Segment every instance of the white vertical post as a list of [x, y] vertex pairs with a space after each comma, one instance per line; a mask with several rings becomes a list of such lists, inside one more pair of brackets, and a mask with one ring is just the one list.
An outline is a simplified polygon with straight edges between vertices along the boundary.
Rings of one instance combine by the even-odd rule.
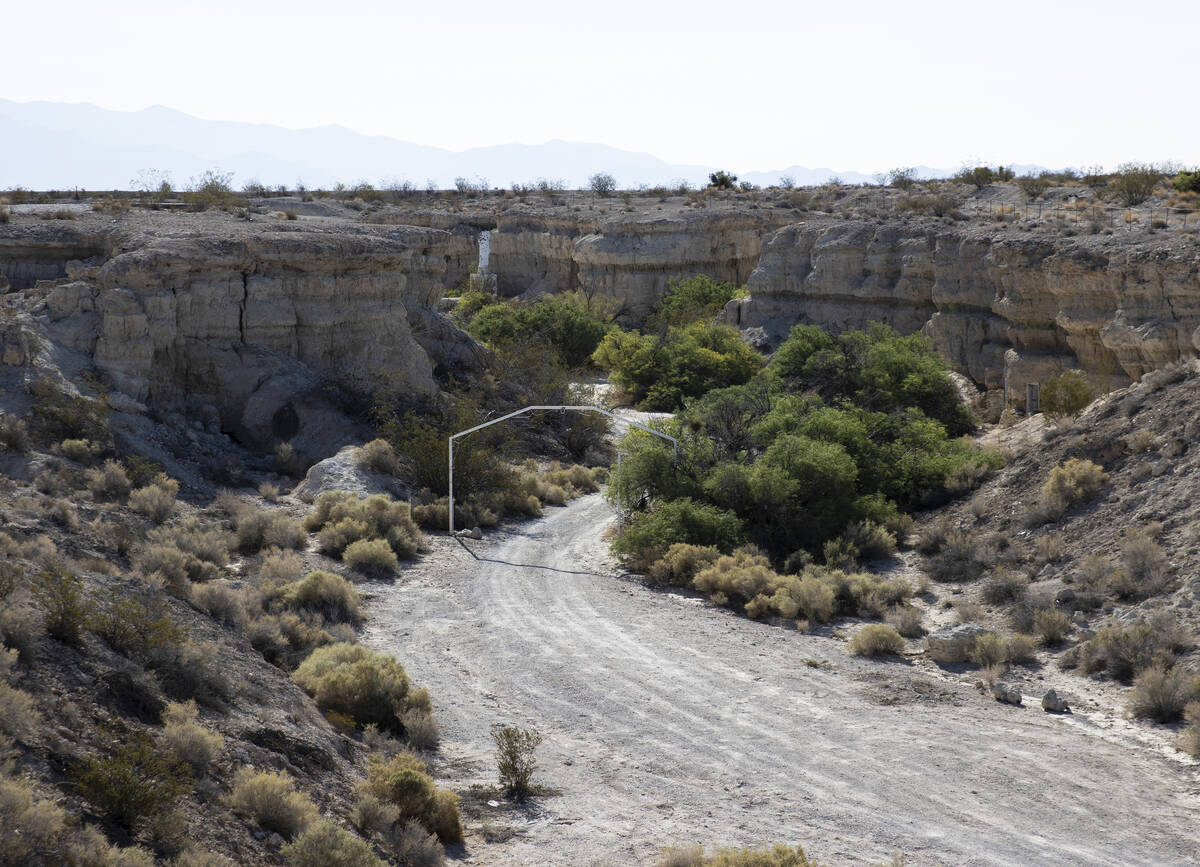
[[453, 481], [453, 444], [454, 436], [448, 438], [448, 460], [449, 482], [449, 513], [448, 524], [450, 536], [454, 535], [454, 504]]

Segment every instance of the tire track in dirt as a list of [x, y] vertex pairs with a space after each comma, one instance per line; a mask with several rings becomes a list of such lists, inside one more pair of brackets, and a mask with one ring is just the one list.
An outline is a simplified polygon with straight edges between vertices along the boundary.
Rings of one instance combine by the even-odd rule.
[[[547, 738], [539, 753], [541, 782], [554, 790], [525, 811], [520, 835], [500, 845], [471, 840], [467, 864], [651, 864], [659, 847], [676, 841], [743, 845], [800, 841], [816, 856], [842, 863], [884, 859], [895, 850], [907, 852], [910, 864], [1039, 864], [1184, 865], [1200, 861], [1195, 768], [1102, 736], [1083, 721], [1052, 717], [1033, 707], [1011, 709], [950, 681], [955, 703], [884, 704], [872, 698], [864, 681], [881, 672], [897, 683], [925, 677], [916, 665], [859, 661], [848, 656], [843, 642], [747, 621], [688, 597], [652, 591], [617, 576], [599, 534], [611, 517], [600, 497], [586, 497], [529, 524], [465, 545], [439, 537], [430, 556], [372, 599], [365, 643], [397, 654], [416, 683], [430, 688], [444, 731], [445, 772], [454, 786], [495, 782], [488, 726], [497, 721], [537, 726]], [[809, 657], [831, 661], [818, 669], [804, 664]]]

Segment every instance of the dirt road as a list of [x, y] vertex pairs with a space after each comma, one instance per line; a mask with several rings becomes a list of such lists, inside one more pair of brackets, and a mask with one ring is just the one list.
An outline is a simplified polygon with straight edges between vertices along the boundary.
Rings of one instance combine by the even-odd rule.
[[503, 843], [468, 840], [466, 864], [652, 864], [659, 847], [673, 843], [734, 844], [801, 843], [824, 864], [877, 862], [901, 850], [911, 865], [1179, 865], [1200, 863], [1200, 780], [1195, 766], [1123, 740], [1083, 717], [1045, 715], [1032, 694], [1023, 709], [999, 704], [925, 663], [862, 661], [849, 656], [842, 640], [748, 621], [689, 597], [652, 591], [618, 575], [599, 536], [612, 511], [597, 495], [549, 512], [545, 519], [465, 545], [441, 537], [430, 556], [372, 598], [366, 644], [397, 654], [416, 683], [429, 687], [445, 734], [441, 780], [464, 792], [471, 783], [495, 783], [490, 723], [534, 724], [545, 736], [538, 779], [552, 791], [521, 812], [497, 808], [492, 835], [505, 825], [518, 833]]

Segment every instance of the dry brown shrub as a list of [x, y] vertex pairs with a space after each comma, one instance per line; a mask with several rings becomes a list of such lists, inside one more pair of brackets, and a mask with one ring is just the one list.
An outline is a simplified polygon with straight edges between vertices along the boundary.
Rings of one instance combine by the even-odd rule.
[[106, 461], [101, 467], [88, 470], [86, 474], [87, 486], [95, 498], [102, 501], [123, 501], [129, 494], [132, 487], [125, 470], [122, 465], [110, 459]]
[[248, 817], [267, 830], [276, 832], [287, 838], [291, 838], [311, 825], [318, 817], [317, 809], [307, 795], [296, 790], [294, 780], [284, 773], [256, 772], [249, 768], [243, 768], [236, 773], [230, 798], [230, 803], [235, 812]]
[[198, 710], [194, 699], [181, 703], [170, 702], [163, 713], [162, 719], [164, 726], [162, 734], [163, 744], [181, 760], [187, 763], [198, 773], [204, 773], [224, 748], [224, 739], [219, 733], [211, 730], [198, 722]]
[[868, 624], [860, 629], [852, 638], [849, 643], [849, 650], [851, 654], [859, 656], [877, 657], [887, 655], [898, 655], [902, 653], [905, 646], [904, 638], [891, 626], [880, 624]]

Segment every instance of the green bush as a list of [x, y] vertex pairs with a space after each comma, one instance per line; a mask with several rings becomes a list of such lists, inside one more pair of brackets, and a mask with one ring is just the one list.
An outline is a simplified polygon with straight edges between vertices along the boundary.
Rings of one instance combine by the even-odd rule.
[[285, 773], [267, 772], [256, 772], [250, 768], [242, 768], [235, 776], [229, 801], [234, 811], [251, 819], [266, 830], [275, 832], [288, 839], [303, 831], [315, 822], [319, 816], [317, 809], [307, 795], [296, 790], [293, 779]]
[[535, 753], [543, 738], [536, 729], [522, 729], [517, 727], [498, 724], [492, 726], [491, 736], [496, 748], [496, 758], [500, 784], [508, 795], [519, 800], [524, 800], [532, 791], [532, 777], [537, 765]]
[[664, 330], [674, 326], [710, 321], [720, 313], [729, 301], [746, 294], [745, 288], [729, 283], [718, 282], [704, 275], [697, 275], [690, 278], [674, 278], [670, 280], [663, 296], [656, 305], [649, 321], [652, 327]]
[[886, 655], [898, 655], [903, 652], [905, 645], [904, 639], [892, 626], [881, 624], [868, 624], [860, 629], [852, 638], [849, 644], [849, 650], [852, 655], [874, 657]]
[[698, 323], [671, 328], [664, 338], [619, 330], [610, 331], [596, 349], [592, 358], [597, 365], [607, 370], [615, 383], [629, 392], [640, 409], [670, 411], [679, 407], [684, 398], [699, 396], [715, 389], [747, 383], [762, 366], [762, 358], [743, 341], [738, 332], [732, 327]]
[[339, 828], [330, 820], [322, 820], [310, 826], [292, 841], [280, 848], [280, 855], [288, 867], [385, 867], [385, 863], [375, 855], [370, 845], [346, 831]]
[[34, 598], [44, 613], [44, 629], [53, 637], [67, 644], [78, 644], [87, 621], [88, 608], [81, 580], [66, 568], [54, 567], [40, 572], [31, 585]]
[[1133, 207], [1141, 204], [1151, 197], [1155, 188], [1166, 176], [1164, 168], [1153, 164], [1132, 162], [1120, 165], [1108, 181], [1108, 189], [1119, 202], [1127, 207]]
[[161, 599], [149, 594], [138, 594], [123, 588], [113, 588], [89, 620], [90, 629], [101, 638], [114, 650], [123, 655], [145, 659], [150, 652], [161, 648], [181, 645], [187, 638], [187, 632], [175, 623]]
[[1191, 192], [1200, 192], [1200, 169], [1191, 171], [1181, 170], [1172, 181], [1172, 185], [1177, 191], [1182, 193]]
[[1052, 418], [1074, 417], [1079, 415], [1093, 399], [1094, 390], [1079, 371], [1067, 371], [1060, 376], [1047, 378], [1041, 385], [1039, 395], [1040, 408], [1043, 413]]
[[108, 818], [128, 830], [135, 830], [142, 822], [169, 811], [192, 789], [191, 769], [168, 750], [160, 749], [150, 737], [140, 732], [112, 730], [105, 741], [111, 751], [86, 758], [75, 768], [76, 790]]
[[643, 569], [663, 557], [670, 546], [677, 542], [713, 547], [728, 552], [740, 541], [742, 533], [741, 523], [732, 512], [684, 498], [660, 503], [648, 511], [635, 514], [621, 536], [613, 544], [613, 550]]
[[429, 711], [428, 695], [422, 690], [410, 691], [410, 683], [402, 665], [392, 657], [355, 644], [339, 643], [316, 649], [293, 673], [293, 679], [314, 698], [321, 708], [344, 714], [363, 724], [374, 723], [382, 729], [404, 734], [402, 718], [404, 712], [415, 706]]
[[503, 348], [517, 343], [543, 345], [568, 368], [578, 368], [586, 365], [602, 339], [612, 326], [589, 301], [587, 297], [578, 293], [543, 296], [532, 304], [522, 305], [511, 302], [500, 302], [486, 305], [475, 314], [468, 325], [468, 331], [478, 339], [494, 346]]

